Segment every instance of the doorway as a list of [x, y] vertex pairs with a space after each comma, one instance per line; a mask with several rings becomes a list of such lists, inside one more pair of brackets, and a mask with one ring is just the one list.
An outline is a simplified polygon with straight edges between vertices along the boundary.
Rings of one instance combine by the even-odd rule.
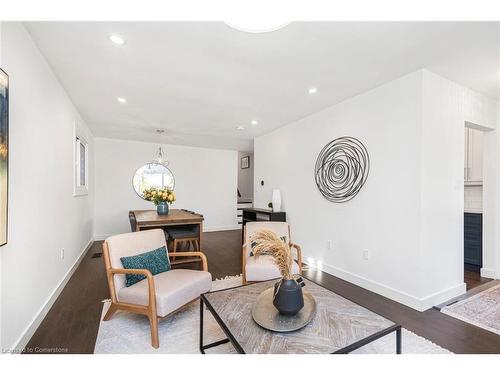
[[483, 189], [484, 175], [483, 171], [484, 151], [484, 132], [478, 127], [473, 124], [466, 122], [464, 132], [464, 223], [464, 281], [467, 286], [467, 290], [477, 287], [491, 280], [487, 278], [481, 277], [481, 269], [483, 265]]

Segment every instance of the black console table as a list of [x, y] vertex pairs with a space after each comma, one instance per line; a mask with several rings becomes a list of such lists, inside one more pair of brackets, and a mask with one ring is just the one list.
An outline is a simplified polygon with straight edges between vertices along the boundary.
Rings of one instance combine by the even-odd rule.
[[269, 209], [247, 208], [242, 209], [243, 226], [248, 222], [259, 221], [273, 221], [286, 222], [286, 212], [274, 212]]
[[[243, 228], [247, 222], [264, 221], [269, 221], [286, 222], [286, 212], [274, 212], [270, 209], [248, 208], [244, 208], [242, 211], [242, 222]], [[242, 239], [244, 243], [243, 232], [245, 231], [242, 231]]]

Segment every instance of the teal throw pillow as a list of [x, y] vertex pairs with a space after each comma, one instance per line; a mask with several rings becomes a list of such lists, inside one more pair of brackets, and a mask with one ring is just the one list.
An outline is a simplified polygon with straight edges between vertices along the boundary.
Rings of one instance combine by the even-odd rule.
[[[154, 275], [164, 272], [169, 271], [171, 267], [165, 246], [148, 252], [147, 252], [133, 256], [125, 257], [121, 257], [120, 259], [125, 269], [147, 269]], [[126, 274], [126, 288], [146, 278], [144, 275], [130, 274]]]

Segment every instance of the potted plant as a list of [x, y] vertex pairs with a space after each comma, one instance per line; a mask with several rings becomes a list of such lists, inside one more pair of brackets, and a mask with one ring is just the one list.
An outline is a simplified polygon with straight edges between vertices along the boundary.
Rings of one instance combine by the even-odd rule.
[[255, 232], [250, 237], [250, 242], [252, 245], [252, 251], [256, 259], [261, 256], [268, 255], [272, 257], [273, 261], [278, 267], [282, 277], [280, 281], [276, 283], [274, 287], [273, 304], [280, 313], [284, 315], [295, 315], [303, 308], [304, 304], [302, 289], [303, 284], [299, 284], [294, 278], [292, 272], [293, 258], [288, 244], [284, 239], [280, 238], [272, 231], [263, 229]]
[[144, 190], [143, 193], [144, 199], [151, 201], [157, 206], [157, 211], [158, 215], [167, 215], [169, 211], [168, 203], [173, 203], [176, 199], [174, 191], [170, 189], [166, 188], [162, 188], [160, 189], [152, 187]]

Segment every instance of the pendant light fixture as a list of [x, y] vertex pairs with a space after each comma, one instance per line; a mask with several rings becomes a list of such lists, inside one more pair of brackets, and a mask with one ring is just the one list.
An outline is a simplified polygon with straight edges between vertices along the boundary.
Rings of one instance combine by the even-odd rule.
[[162, 137], [165, 132], [165, 130], [161, 129], [156, 130], [160, 140], [160, 143], [157, 150], [155, 159], [151, 163], [156, 164], [162, 165], [166, 167], [168, 167], [169, 163], [167, 156], [162, 147]]

